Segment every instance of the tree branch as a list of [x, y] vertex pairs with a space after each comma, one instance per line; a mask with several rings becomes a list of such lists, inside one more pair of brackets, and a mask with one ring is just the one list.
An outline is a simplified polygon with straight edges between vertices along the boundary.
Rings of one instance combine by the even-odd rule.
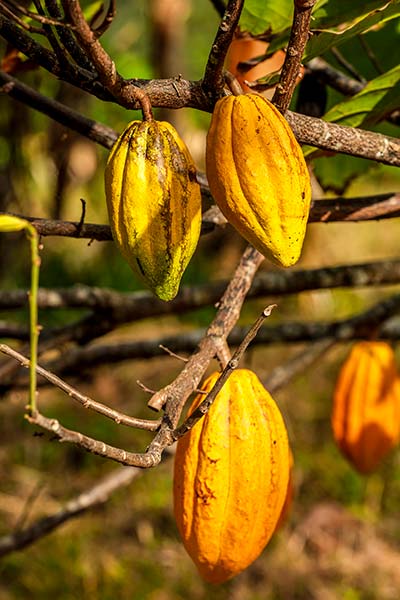
[[[93, 400], [88, 396], [84, 395], [49, 371], [37, 365], [36, 373], [44, 378], [50, 383], [65, 392], [71, 398], [80, 403], [83, 407], [94, 411], [114, 421], [119, 424], [149, 431], [156, 431], [160, 425], [160, 421], [148, 420], [136, 418], [130, 416], [110, 408], [103, 404]], [[0, 351], [18, 361], [23, 367], [30, 367], [30, 360], [21, 354], [4, 344], [0, 344]]]
[[[157, 339], [110, 344], [98, 344], [93, 347], [79, 348], [63, 353], [61, 358], [43, 364], [46, 369], [59, 374], [78, 372], [101, 365], [125, 360], [146, 359], [165, 355], [163, 346], [176, 353], [199, 353], [202, 363], [194, 373], [196, 379], [191, 383], [186, 380], [190, 378], [190, 370], [183, 371], [181, 375], [184, 385], [182, 393], [188, 394], [196, 389], [205, 369], [204, 363], [212, 359], [214, 348], [209, 351], [209, 347], [218, 340], [211, 340], [204, 335], [204, 330], [194, 330], [183, 334], [161, 337]], [[395, 295], [377, 303], [363, 312], [342, 320], [323, 322], [289, 322], [274, 326], [263, 327], [252, 344], [257, 345], [268, 345], [279, 343], [315, 342], [319, 340], [334, 339], [338, 341], [347, 341], [357, 339], [383, 339], [396, 341], [400, 339], [400, 322], [389, 319], [400, 312], [400, 295]], [[181, 401], [179, 384], [174, 382], [153, 396], [155, 400], [159, 396], [177, 404]], [[246, 328], [236, 326], [229, 335], [228, 341], [231, 346], [238, 346], [246, 334]], [[3, 384], [2, 391], [6, 392], [9, 387], [26, 387], [28, 383], [26, 376], [14, 377], [11, 385]], [[192, 356], [185, 365], [188, 365], [193, 358]]]
[[377, 133], [356, 128], [342, 126], [326, 122], [321, 119], [310, 117], [286, 110], [285, 116], [298, 141], [303, 144], [308, 144], [324, 150], [355, 156], [394, 166], [400, 166], [400, 140]]
[[150, 468], [159, 464], [161, 460], [161, 450], [150, 448], [144, 453], [133, 453], [92, 438], [81, 433], [64, 427], [60, 423], [57, 419], [47, 418], [37, 410], [26, 416], [26, 419], [32, 424], [36, 425], [48, 431], [57, 439], [61, 442], [65, 442], [72, 443], [89, 452], [117, 462], [127, 466], [133, 466], [143, 468]]
[[[322, 149], [356, 156], [395, 166], [400, 166], [400, 140], [377, 133], [330, 123], [286, 110], [285, 116], [299, 142], [303, 144], [308, 144]], [[85, 118], [71, 109], [58, 113], [59, 104], [32, 90], [14, 78], [0, 71], [0, 81], [11, 85], [3, 85], [0, 90], [46, 114], [76, 131], [105, 146], [110, 148], [119, 135], [106, 126]], [[180, 78], [168, 80], [132, 80], [147, 93], [153, 107], [181, 108], [186, 106], [208, 111], [212, 111], [212, 106], [203, 93], [198, 82], [191, 82]], [[96, 95], [96, 91], [92, 88], [91, 92]], [[133, 107], [140, 108], [139, 104]]]
[[[164, 406], [173, 427], [177, 424], [182, 409], [188, 397], [197, 387], [210, 361], [216, 353], [220, 343], [225, 341], [239, 317], [242, 306], [256, 272], [264, 257], [256, 250], [252, 246], [248, 246], [243, 254], [234, 274], [218, 304], [218, 310], [205, 335], [200, 341], [196, 350], [189, 359], [184, 368], [174, 381], [163, 389], [157, 392], [148, 403], [149, 407], [159, 410]], [[162, 345], [170, 347], [167, 343]]]
[[294, 0], [294, 13], [290, 36], [286, 52], [285, 61], [283, 65], [279, 82], [276, 86], [272, 101], [283, 114], [288, 109], [300, 72], [301, 61], [309, 35], [309, 27], [312, 10], [315, 4], [316, 0]]
[[269, 317], [272, 311], [277, 306], [273, 304], [264, 309], [259, 317], [247, 333], [241, 342], [230, 360], [229, 360], [212, 388], [205, 398], [189, 417], [186, 418], [182, 425], [175, 429], [172, 435], [173, 439], [177, 440], [193, 427], [209, 410], [216, 397], [232, 373], [239, 365], [241, 359], [249, 344], [253, 341], [267, 317]]
[[[309, 216], [309, 223], [325, 222], [356, 222], [400, 217], [400, 194], [392, 193], [384, 193], [371, 196], [352, 198], [339, 197], [326, 199], [316, 199], [312, 201]], [[55, 220], [42, 218], [37, 218], [14, 213], [5, 213], [20, 217], [31, 222], [41, 236], [58, 236], [103, 241], [112, 241], [112, 235], [110, 226], [97, 224]], [[216, 226], [226, 225], [227, 221], [217, 206], [213, 205], [211, 209], [203, 213], [201, 233], [204, 234], [214, 230]], [[202, 184], [201, 189], [204, 200], [209, 200], [209, 188]]]
[[[72, 288], [55, 290], [39, 289], [38, 296], [38, 305], [40, 309], [71, 308], [90, 308], [97, 317], [92, 322], [90, 316], [85, 318], [89, 328], [99, 326], [98, 336], [122, 324], [169, 314], [178, 314], [215, 304], [228, 284], [228, 280], [224, 280], [195, 286], [182, 286], [176, 298], [170, 303], [161, 302], [149, 292], [120, 293], [113, 290], [89, 287], [80, 285]], [[312, 269], [280, 270], [257, 273], [247, 294], [247, 299], [286, 295], [314, 290], [365, 287], [396, 284], [400, 282], [400, 259]], [[28, 307], [27, 290], [1, 290], [0, 295], [0, 311]], [[76, 331], [77, 337], [69, 335], [57, 344], [75, 340], [83, 344], [88, 332], [82, 321]], [[45, 345], [52, 335], [60, 335], [74, 324], [54, 330], [43, 330], [41, 337]], [[28, 330], [24, 327], [24, 336], [18, 336], [19, 328], [15, 325], [15, 332], [10, 325], [9, 337], [16, 339], [28, 339]], [[108, 328], [102, 328], [101, 323], [103, 314], [107, 317]]]
[[223, 75], [225, 59], [242, 11], [244, 0], [229, 0], [213, 43], [211, 49], [205, 69], [202, 85], [204, 91], [209, 98], [214, 99], [220, 95], [224, 84], [224, 75]]
[[0, 82], [1, 86], [0, 91], [40, 112], [45, 114], [56, 121], [107, 148], [110, 149], [115, 142], [118, 136], [117, 132], [105, 125], [87, 118], [83, 116], [76, 111], [53, 99], [46, 97], [30, 87], [4, 72], [0, 70]]

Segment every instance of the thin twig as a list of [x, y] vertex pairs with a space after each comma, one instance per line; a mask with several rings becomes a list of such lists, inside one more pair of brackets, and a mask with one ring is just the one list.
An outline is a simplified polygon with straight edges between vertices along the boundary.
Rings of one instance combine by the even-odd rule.
[[[68, 60], [64, 51], [60, 44], [58, 39], [53, 29], [52, 25], [44, 24], [43, 27], [44, 33], [48, 40], [57, 58], [61, 68], [68, 68]], [[45, 16], [45, 13], [40, 0], [33, 0], [33, 2], [37, 11], [38, 15]]]
[[330, 50], [333, 55], [339, 64], [353, 77], [360, 82], [365, 85], [366, 81], [360, 74], [352, 64], [348, 61], [337, 47], [332, 47]]
[[379, 75], [383, 74], [385, 72], [381, 65], [380, 64], [375, 54], [370, 47], [364, 35], [360, 34], [357, 36], [368, 58], [378, 74]]
[[151, 103], [147, 94], [141, 89], [133, 85], [126, 85], [125, 81], [119, 74], [116, 69], [115, 63], [104, 49], [95, 33], [85, 19], [83, 12], [78, 0], [62, 0], [64, 11], [68, 19], [75, 27], [75, 35], [78, 39], [82, 48], [86, 51], [97, 71], [99, 80], [108, 91], [119, 101], [128, 108], [133, 108], [135, 102], [139, 102], [143, 113], [143, 118], [149, 122], [153, 119]]
[[159, 464], [161, 460], [161, 453], [165, 446], [161, 449], [149, 449], [144, 453], [135, 453], [129, 452], [121, 448], [115, 447], [85, 435], [80, 432], [68, 429], [61, 425], [57, 419], [48, 418], [37, 411], [30, 415], [26, 415], [26, 419], [32, 424], [36, 425], [48, 431], [57, 439], [61, 442], [65, 442], [72, 443], [89, 452], [117, 462], [127, 466], [134, 466], [142, 468], [150, 468]]
[[301, 61], [306, 44], [308, 40], [311, 15], [312, 10], [315, 4], [316, 0], [294, 0], [294, 13], [290, 36], [286, 53], [285, 61], [283, 65], [279, 82], [276, 87], [272, 101], [283, 114], [289, 106], [300, 72]]
[[[76, 64], [90, 72], [90, 71], [94, 72], [95, 68], [90, 61], [87, 56], [78, 45], [72, 31], [74, 28], [71, 24], [67, 24], [67, 27], [56, 26], [56, 30], [62, 44], [73, 60]], [[60, 20], [65, 18], [62, 12], [57, 0], [45, 0], [46, 9], [51, 16]]]
[[[190, 370], [184, 371], [178, 384], [174, 382], [153, 396], [152, 403], [159, 399], [160, 403], [172, 399], [178, 404], [181, 399], [179, 395], [179, 383], [188, 395], [197, 387], [204, 368], [204, 363], [212, 352], [207, 346], [214, 341], [204, 337], [204, 329], [197, 330], [139, 342], [128, 342], [116, 344], [97, 344], [95, 354], [91, 347], [74, 349], [46, 365], [47, 369], [61, 373], [82, 372], [82, 369], [92, 368], [99, 365], [137, 359], [141, 360], [164, 356], [159, 344], [170, 346], [176, 352], [185, 352], [189, 354], [196, 351], [197, 346], [201, 345], [200, 364], [195, 363], [196, 369], [196, 382], [190, 382], [189, 377]], [[253, 343], [259, 345], [269, 345], [279, 343], [294, 343], [319, 340], [329, 337], [334, 337], [339, 340], [364, 339], [374, 335], [381, 338], [397, 340], [399, 336], [398, 324], [390, 322], [381, 329], [381, 323], [398, 314], [400, 309], [400, 296], [396, 295], [382, 301], [358, 314], [342, 320], [313, 322], [288, 322], [273, 326], [264, 327]], [[228, 343], [232, 346], [238, 345], [247, 331], [242, 327], [235, 327], [228, 336]], [[189, 358], [187, 365], [194, 359]], [[198, 372], [202, 373], [197, 380]], [[16, 384], [15, 377], [12, 384]], [[209, 340], [207, 345], [204, 340]]]
[[11, 0], [7, 0], [7, 4], [11, 6], [16, 11], [31, 19], [43, 24], [46, 24], [64, 28], [65, 29], [70, 29], [72, 25], [65, 23], [62, 19], [56, 18], [52, 18], [29, 10], [20, 4]]
[[[94, 411], [114, 421], [118, 424], [150, 431], [156, 431], [160, 424], [160, 420], [147, 420], [132, 417], [110, 408], [103, 404], [93, 400], [89, 397], [83, 394], [46, 369], [40, 366], [36, 366], [36, 373], [42, 376], [49, 382], [63, 391], [70, 397], [80, 403], [83, 407]], [[0, 352], [1, 352], [13, 358], [23, 366], [30, 367], [30, 360], [8, 346], [4, 344], [0, 344]]]
[[[318, 57], [311, 60], [306, 67], [306, 71], [315, 75], [319, 81], [335, 89], [346, 96], [352, 96], [362, 91], [367, 83], [361, 83], [361, 82], [346, 75], [340, 71], [334, 68], [324, 60]], [[396, 125], [400, 125], [400, 115], [398, 109], [385, 116], [386, 120]]]
[[116, 0], [110, 0], [109, 5], [103, 20], [97, 27], [93, 28], [97, 38], [101, 37], [108, 29], [111, 25], [116, 15]]
[[212, 98], [218, 97], [221, 93], [224, 83], [224, 67], [225, 59], [242, 11], [244, 0], [229, 0], [213, 43], [211, 49], [205, 69], [202, 85], [203, 89], [208, 96]]
[[[47, 328], [42, 332], [39, 353], [72, 341], [82, 344], [101, 335], [122, 324], [152, 317], [185, 312], [217, 303], [229, 281], [223, 280], [195, 286], [183, 286], [174, 301], [167, 303], [160, 301], [149, 292], [121, 293], [111, 290], [78, 285], [72, 288], [55, 290], [39, 289], [38, 304], [41, 309], [52, 308], [91, 308], [94, 315], [53, 330]], [[300, 293], [305, 291], [341, 288], [363, 288], [370, 286], [392, 285], [400, 282], [400, 260], [386, 260], [373, 262], [303, 270], [277, 271], [262, 272], [255, 277], [247, 295], [248, 299]], [[86, 362], [86, 356], [89, 364], [101, 363], [106, 352], [110, 362], [128, 359], [135, 355], [133, 348], [150, 356], [154, 355], [153, 342], [148, 346], [144, 340], [133, 344], [121, 343], [118, 348], [114, 345], [96, 345], [86, 348], [77, 348], [63, 354], [58, 367], [67, 369], [71, 358], [72, 369], [82, 359], [82, 367]], [[0, 310], [6, 310], [27, 307], [27, 292], [23, 290], [0, 290]], [[26, 328], [9, 324], [0, 324], [0, 337], [27, 340], [29, 333]], [[186, 344], [182, 341], [188, 336], [188, 348], [192, 345], [190, 334], [185, 334], [180, 343], [181, 347]], [[6, 381], [7, 377], [2, 364], [0, 371], [0, 380]]]
[[0, 88], [2, 92], [17, 100], [46, 115], [65, 126], [85, 136], [108, 149], [114, 144], [118, 137], [118, 133], [111, 128], [103, 124], [87, 118], [76, 111], [57, 101], [47, 97], [41, 94], [37, 91], [4, 72], [0, 71], [0, 83], [4, 87]]
[[187, 362], [188, 359], [179, 355], [175, 353], [164, 345], [160, 344], [160, 348], [170, 356], [184, 362]]
[[0, 13], [1, 13], [12, 20], [26, 31], [33, 34], [45, 35], [45, 32], [43, 28], [38, 27], [26, 22], [15, 14], [11, 9], [4, 4], [0, 5]]
[[[65, 428], [57, 419], [49, 419], [36, 410], [25, 416], [29, 422], [49, 431], [62, 442], [70, 442], [90, 452], [116, 461], [125, 465], [149, 468], [157, 465], [161, 460], [162, 454], [166, 447], [172, 444], [178, 437], [184, 433], [183, 427], [190, 428], [187, 422], [174, 432], [172, 429], [179, 418], [183, 405], [182, 400], [179, 407], [174, 403], [169, 402], [160, 429], [144, 454], [140, 454], [128, 452], [122, 448], [115, 447], [85, 435], [79, 432]], [[275, 305], [271, 305], [265, 309], [252, 328], [246, 334], [233, 358], [229, 362], [221, 377], [216, 390], [220, 389], [232, 370], [237, 367], [240, 358], [251, 341], [255, 336], [264, 321], [270, 314]], [[253, 254], [251, 258], [253, 263], [257, 264], [257, 256]], [[214, 330], [215, 334], [220, 325], [214, 321]], [[207, 406], [207, 398], [202, 405]]]
[[277, 305], [273, 304], [266, 307], [252, 326], [226, 365], [213, 387], [202, 402], [184, 422], [182, 425], [175, 429], [171, 436], [176, 440], [183, 436], [188, 431], [207, 413], [216, 397], [231, 374], [238, 366], [241, 359], [249, 344], [253, 341], [264, 322], [267, 317], [269, 317], [273, 310]]
[[331, 66], [330, 64], [320, 57], [316, 57], [306, 64], [306, 70], [310, 71], [317, 76], [320, 81], [329, 85], [346, 96], [352, 96], [362, 91], [365, 85], [358, 80], [352, 78]]

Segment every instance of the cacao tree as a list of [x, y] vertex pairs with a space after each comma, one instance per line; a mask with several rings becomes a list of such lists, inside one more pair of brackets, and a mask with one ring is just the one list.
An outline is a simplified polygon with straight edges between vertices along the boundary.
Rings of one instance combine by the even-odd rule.
[[[0, 266], [1, 270], [0, 375], [3, 449], [0, 455], [0, 551], [4, 598], [58, 596], [67, 598], [156, 597], [257, 597], [398, 597], [400, 559], [398, 537], [400, 401], [395, 352], [399, 334], [400, 276], [398, 241], [400, 145], [397, 136], [399, 122], [398, 1], [271, 0], [152, 0], [148, 3], [83, 0], [0, 0]], [[348, 351], [359, 341], [390, 354], [390, 370], [372, 353], [362, 362], [351, 353], [334, 394], [335, 380]], [[206, 580], [223, 585], [211, 587], [202, 581], [183, 548], [173, 521], [172, 462], [177, 440], [175, 515], [185, 545]], [[315, 565], [315, 554], [323, 561], [332, 560], [333, 578]], [[210, 575], [214, 549], [226, 562]], [[355, 535], [359, 560], [349, 568], [346, 556], [353, 550]], [[200, 529], [200, 539], [188, 530], [187, 514]], [[340, 548], [344, 555], [333, 565], [334, 548]], [[267, 394], [263, 410], [251, 404]], [[192, 512], [193, 490], [202, 504]], [[224, 464], [222, 485], [215, 462]], [[188, 408], [193, 393], [197, 395], [190, 415]], [[228, 408], [219, 408], [230, 392]], [[202, 381], [215, 372], [211, 385]]]

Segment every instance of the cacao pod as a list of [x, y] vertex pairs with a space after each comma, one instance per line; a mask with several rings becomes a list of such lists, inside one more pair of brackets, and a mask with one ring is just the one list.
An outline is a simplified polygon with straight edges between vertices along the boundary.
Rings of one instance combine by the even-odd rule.
[[[185, 435], [178, 440], [174, 470], [174, 511], [177, 524], [184, 545], [205, 580], [212, 583], [221, 583], [239, 573], [258, 557], [274, 532], [284, 503], [289, 477], [289, 450], [287, 434], [281, 413], [270, 395], [253, 372], [245, 369], [239, 369], [234, 371], [216, 397], [207, 414]], [[206, 380], [202, 389], [209, 393], [220, 374], [214, 373]], [[199, 394], [195, 399], [188, 413], [193, 412], [204, 399], [205, 395]]]
[[393, 350], [387, 343], [379, 341], [363, 341], [355, 344], [340, 371], [334, 391], [333, 406], [331, 421], [335, 440], [342, 452], [359, 472], [366, 474], [374, 470], [382, 459], [398, 441], [400, 433], [400, 384], [397, 374]]
[[188, 150], [176, 131], [169, 123], [154, 121], [133, 121], [127, 127], [112, 148], [105, 171], [105, 188], [109, 217], [114, 239], [119, 249], [134, 271], [141, 275], [152, 291], [162, 300], [172, 300], [177, 293], [180, 281], [198, 242], [201, 224], [201, 198], [200, 187], [196, 180], [196, 170]]
[[207, 137], [206, 158], [206, 171], [211, 192], [221, 211], [238, 232], [267, 258], [280, 265], [287, 267], [296, 263], [300, 256], [307, 225], [311, 199], [310, 179], [302, 152], [287, 122], [278, 110], [265, 97], [252, 93], [242, 95], [224, 97], [216, 103]]

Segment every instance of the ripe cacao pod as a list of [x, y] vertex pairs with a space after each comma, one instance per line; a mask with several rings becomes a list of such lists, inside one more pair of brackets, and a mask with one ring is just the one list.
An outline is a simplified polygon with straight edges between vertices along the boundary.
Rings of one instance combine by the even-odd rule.
[[109, 217], [114, 239], [121, 252], [134, 271], [141, 275], [152, 291], [162, 300], [172, 300], [178, 292], [180, 281], [198, 242], [201, 224], [201, 198], [200, 187], [196, 180], [196, 170], [188, 150], [176, 131], [169, 123], [154, 121], [133, 121], [127, 127], [112, 148], [105, 171], [105, 188]]
[[[215, 399], [208, 413], [185, 435], [178, 440], [174, 470], [174, 511], [177, 524], [184, 545], [205, 580], [212, 583], [221, 583], [239, 573], [258, 557], [274, 532], [284, 503], [289, 477], [289, 450], [287, 434], [281, 413], [270, 395], [253, 372], [245, 369], [238, 369], [233, 372]], [[209, 393], [218, 378], [219, 373], [214, 373], [206, 380], [202, 389]], [[204, 395], [198, 394], [189, 410], [190, 415], [204, 399]]]
[[301, 149], [284, 117], [266, 98], [253, 93], [224, 97], [216, 103], [207, 137], [206, 160], [206, 171], [211, 192], [223, 214], [239, 233], [267, 258], [280, 265], [287, 267], [296, 263], [300, 256], [307, 225], [311, 199], [310, 179]]
[[331, 421], [335, 440], [342, 452], [359, 472], [366, 474], [372, 472], [383, 458], [398, 442], [400, 433], [400, 384], [397, 374], [393, 350], [387, 343], [379, 341], [364, 341], [355, 344], [340, 371], [334, 391], [333, 406]]

